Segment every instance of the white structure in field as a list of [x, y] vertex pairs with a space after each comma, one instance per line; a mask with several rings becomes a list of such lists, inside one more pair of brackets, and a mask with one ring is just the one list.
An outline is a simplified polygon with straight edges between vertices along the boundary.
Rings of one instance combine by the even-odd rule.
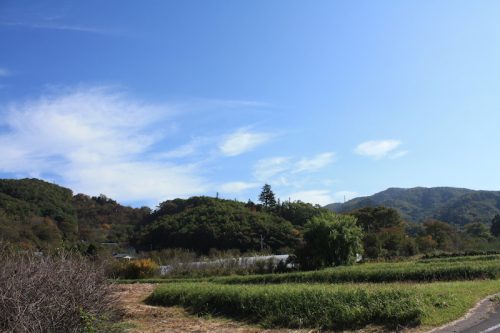
[[[220, 259], [209, 261], [204, 261], [185, 263], [180, 263], [179, 266], [185, 266], [191, 268], [202, 268], [212, 266], [234, 265], [242, 267], [247, 267], [255, 264], [259, 262], [267, 263], [271, 263], [276, 266], [281, 262], [287, 265], [287, 267], [292, 268], [291, 264], [287, 262], [289, 255], [270, 255], [268, 256], [261, 256], [245, 257], [224, 259]], [[160, 266], [160, 274], [165, 275], [169, 274], [175, 267], [172, 265], [166, 265], [164, 266]]]

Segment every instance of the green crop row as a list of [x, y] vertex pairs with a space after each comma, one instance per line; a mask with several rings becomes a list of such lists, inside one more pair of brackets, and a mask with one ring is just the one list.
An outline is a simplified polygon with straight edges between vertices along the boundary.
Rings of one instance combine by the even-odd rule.
[[159, 286], [147, 300], [151, 304], [168, 306], [177, 305], [184, 306], [193, 313], [202, 314], [221, 315], [260, 324], [267, 327], [305, 327], [329, 329], [355, 329], [371, 324], [393, 327], [398, 325], [409, 326], [420, 324], [427, 327], [440, 325], [458, 318], [477, 302], [487, 296], [500, 292], [500, 280], [445, 282], [410, 284], [406, 283], [372, 284], [311, 284], [253, 285], [224, 285], [206, 282], [190, 283], [171, 283]]
[[415, 293], [401, 288], [394, 290], [387, 288], [373, 290], [358, 288], [338, 288], [302, 285], [246, 286], [224, 285], [204, 282], [206, 283], [171, 283], [158, 287], [146, 301], [151, 304], [168, 306], [179, 305], [189, 308], [194, 313], [223, 315], [252, 322], [256, 322], [268, 327], [312, 327], [341, 329], [362, 327], [372, 323], [388, 326], [403, 325], [415, 325], [420, 323], [423, 313]]
[[464, 252], [446, 253], [427, 254], [423, 256], [423, 259], [448, 258], [457, 257], [462, 257], [466, 256], [471, 257], [478, 256], [491, 255], [500, 254], [500, 250], [491, 250], [489, 251], [468, 251]]
[[407, 281], [422, 282], [463, 280], [486, 279], [495, 279], [500, 277], [500, 260], [484, 260], [486, 261], [466, 262], [443, 262], [423, 264], [419, 264], [415, 262], [395, 263], [381, 263], [339, 267], [315, 271], [260, 275], [236, 276], [212, 278], [210, 281], [225, 284], [268, 284], [291, 283], [334, 283], [357, 282], [369, 282], [373, 283]]
[[500, 261], [500, 254], [493, 254], [491, 255], [486, 255], [470, 256], [448, 257], [437, 258], [427, 259], [423, 259], [418, 260], [418, 263], [426, 263], [424, 264], [433, 263], [456, 262], [469, 262], [486, 261], [490, 261], [495, 260]]

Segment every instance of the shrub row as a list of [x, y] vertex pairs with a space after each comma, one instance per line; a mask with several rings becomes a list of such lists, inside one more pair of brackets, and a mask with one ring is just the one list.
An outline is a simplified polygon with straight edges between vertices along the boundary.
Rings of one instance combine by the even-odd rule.
[[455, 257], [474, 256], [491, 255], [500, 254], [500, 250], [491, 250], [489, 251], [473, 251], [457, 252], [447, 253], [449, 252], [425, 254], [422, 258], [422, 259], [426, 259], [445, 258]]
[[283, 274], [239, 276], [212, 278], [211, 281], [226, 284], [266, 284], [289, 283], [330, 283], [353, 282], [371, 282], [375, 283], [386, 282], [408, 281], [421, 282], [465, 280], [482, 279], [495, 279], [500, 277], [500, 263], [497, 259], [492, 261], [476, 262], [432, 263], [419, 265], [415, 263], [387, 264], [371, 264], [359, 265], [348, 267], [340, 267], [316, 271], [287, 273]]
[[485, 261], [496, 260], [500, 261], [500, 254], [491, 254], [493, 255], [488, 255], [468, 256], [446, 257], [439, 258], [425, 259], [421, 259], [417, 262], [419, 263], [433, 263], [456, 262], [464, 262]]
[[380, 288], [373, 289], [367, 288], [311, 286], [303, 285], [274, 285], [270, 286], [230, 285], [224, 285], [204, 282], [202, 283], [172, 283], [163, 285], [157, 288], [147, 300], [150, 304], [167, 306], [178, 305], [186, 307], [195, 313], [221, 314], [227, 316], [252, 322], [257, 322], [269, 327], [311, 327], [331, 329], [349, 329], [362, 327], [368, 324], [378, 324], [387, 326], [408, 325], [415, 325], [420, 323], [423, 314], [415, 290]]

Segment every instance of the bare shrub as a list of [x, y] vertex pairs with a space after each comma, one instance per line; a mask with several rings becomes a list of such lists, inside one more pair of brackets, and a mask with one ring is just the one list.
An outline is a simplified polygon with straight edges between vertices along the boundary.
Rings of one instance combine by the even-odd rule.
[[83, 258], [65, 253], [51, 256], [38, 256], [34, 254], [21, 254], [4, 250], [0, 255], [0, 332], [32, 333], [39, 332], [67, 333], [74, 332], [113, 332], [112, 320], [116, 318], [118, 312], [114, 308], [115, 300], [110, 286], [106, 279], [102, 267]]

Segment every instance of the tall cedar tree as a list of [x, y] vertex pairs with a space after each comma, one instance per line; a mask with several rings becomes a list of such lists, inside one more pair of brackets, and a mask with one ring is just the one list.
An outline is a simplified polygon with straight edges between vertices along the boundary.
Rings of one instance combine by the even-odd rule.
[[265, 184], [263, 187], [259, 197], [259, 201], [262, 202], [263, 206], [268, 209], [273, 208], [276, 206], [276, 201], [275, 196], [269, 184]]
[[493, 219], [492, 221], [490, 230], [492, 235], [496, 237], [500, 237], [500, 215], [497, 214]]

